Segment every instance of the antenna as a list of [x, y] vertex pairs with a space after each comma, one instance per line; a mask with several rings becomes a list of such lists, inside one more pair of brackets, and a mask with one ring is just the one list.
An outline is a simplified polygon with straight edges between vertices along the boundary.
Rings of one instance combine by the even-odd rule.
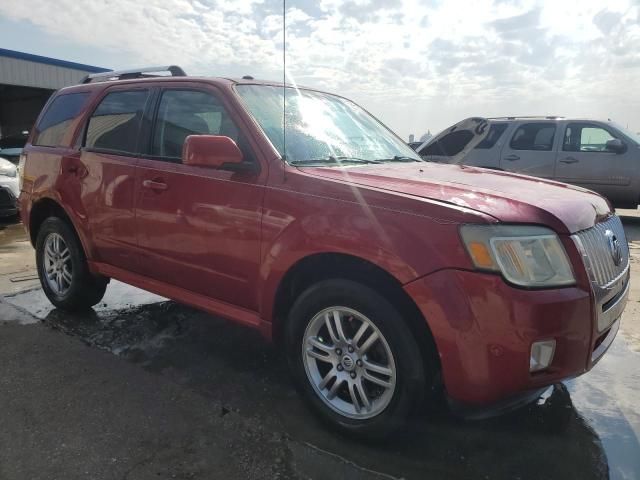
[[282, 84], [283, 92], [283, 152], [282, 159], [284, 163], [286, 169], [286, 0], [283, 0], [283, 67], [283, 86]]

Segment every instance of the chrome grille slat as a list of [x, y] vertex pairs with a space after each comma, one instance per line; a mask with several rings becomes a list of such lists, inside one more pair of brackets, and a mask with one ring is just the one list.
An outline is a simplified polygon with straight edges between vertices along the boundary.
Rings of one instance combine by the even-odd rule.
[[[577, 244], [582, 247], [584, 260], [588, 268], [592, 283], [600, 287], [605, 287], [618, 278], [625, 270], [629, 263], [629, 251], [623, 226], [619, 218], [615, 215], [608, 218], [606, 221], [598, 223], [593, 227], [578, 233], [573, 236]], [[615, 265], [605, 233], [607, 230], [611, 230], [619, 241], [622, 252], [622, 258], [619, 265]]]

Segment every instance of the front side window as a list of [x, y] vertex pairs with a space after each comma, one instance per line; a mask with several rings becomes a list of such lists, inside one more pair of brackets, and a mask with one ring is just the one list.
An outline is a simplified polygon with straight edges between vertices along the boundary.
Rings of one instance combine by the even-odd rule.
[[85, 142], [85, 147], [96, 150], [128, 154], [134, 154], [138, 152], [138, 136], [149, 92], [145, 90], [137, 90], [133, 91], [118, 91], [107, 94], [95, 110], [88, 123]]
[[215, 135], [228, 136], [239, 144], [240, 133], [222, 104], [217, 98], [207, 92], [184, 90], [167, 90], [162, 95], [158, 110], [156, 124], [154, 130], [151, 155], [171, 159], [181, 159], [184, 141], [188, 135]]
[[[414, 151], [378, 121], [361, 108], [346, 99], [331, 95], [307, 90], [301, 90], [264, 85], [238, 85], [236, 89], [247, 108], [279, 153], [288, 161], [297, 164], [311, 164], [321, 161], [332, 160], [357, 161], [372, 162], [402, 160], [406, 159], [422, 161]], [[285, 120], [286, 128], [283, 128], [283, 105], [286, 97]]]
[[607, 148], [606, 143], [615, 138], [605, 129], [592, 124], [571, 123], [566, 126], [563, 147], [563, 151], [584, 152], [606, 152]]
[[511, 140], [510, 145], [511, 149], [516, 150], [552, 151], [556, 128], [555, 124], [545, 123], [531, 123], [525, 124], [518, 127]]
[[57, 96], [50, 105], [36, 128], [36, 133], [33, 143], [33, 145], [54, 147], [62, 145], [66, 133], [70, 124], [84, 106], [90, 94], [88, 93], [72, 93]]

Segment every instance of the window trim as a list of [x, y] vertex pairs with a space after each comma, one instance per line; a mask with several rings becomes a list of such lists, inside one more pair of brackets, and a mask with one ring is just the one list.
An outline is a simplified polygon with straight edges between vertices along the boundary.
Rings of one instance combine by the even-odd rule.
[[[556, 140], [556, 134], [558, 130], [558, 125], [556, 122], [535, 121], [531, 122], [523, 122], [516, 125], [515, 129], [511, 135], [509, 142], [509, 149], [514, 151], [535, 152], [554, 152], [554, 147]], [[553, 126], [554, 130], [553, 136], [552, 136], [549, 149], [540, 150], [534, 149], [529, 149], [513, 148], [513, 141], [516, 134], [520, 129], [522, 127], [527, 125], [532, 125]]]
[[596, 151], [570, 150], [566, 150], [564, 141], [566, 137], [567, 129], [573, 124], [582, 125], [581, 132], [582, 136], [582, 129], [584, 126], [601, 129], [607, 132], [611, 136], [615, 139], [618, 139], [624, 142], [624, 141], [620, 136], [616, 136], [610, 129], [605, 127], [604, 125], [600, 125], [591, 121], [567, 121], [564, 127], [563, 134], [561, 138], [561, 151], [565, 152], [574, 153], [587, 153], [612, 154], [616, 155], [616, 152], [604, 151]]
[[153, 88], [147, 85], [141, 86], [130, 86], [115, 86], [104, 90], [96, 100], [95, 104], [86, 118], [81, 136], [80, 151], [84, 152], [93, 153], [113, 155], [125, 157], [140, 157], [140, 145], [142, 126], [142, 122], [139, 128], [136, 138], [135, 152], [128, 152], [119, 150], [90, 147], [86, 147], [86, 140], [89, 124], [96, 111], [107, 96], [113, 93], [122, 93], [143, 91], [148, 93], [143, 112], [143, 119], [148, 109], [153, 96]]

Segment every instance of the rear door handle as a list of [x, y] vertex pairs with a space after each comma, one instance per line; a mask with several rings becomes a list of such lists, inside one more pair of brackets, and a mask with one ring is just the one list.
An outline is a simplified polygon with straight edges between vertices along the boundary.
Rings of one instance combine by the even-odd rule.
[[157, 191], [161, 191], [169, 189], [167, 184], [160, 181], [152, 180], [144, 180], [142, 183], [142, 187]]
[[561, 163], [570, 164], [579, 162], [579, 160], [573, 157], [567, 157], [565, 158], [560, 160]]
[[71, 164], [66, 168], [66, 172], [70, 174], [74, 175], [82, 179], [85, 178], [88, 174], [88, 170], [82, 165], [75, 164]]
[[503, 159], [510, 161], [515, 161], [520, 159], [521, 158], [517, 155], [511, 155], [507, 156]]

